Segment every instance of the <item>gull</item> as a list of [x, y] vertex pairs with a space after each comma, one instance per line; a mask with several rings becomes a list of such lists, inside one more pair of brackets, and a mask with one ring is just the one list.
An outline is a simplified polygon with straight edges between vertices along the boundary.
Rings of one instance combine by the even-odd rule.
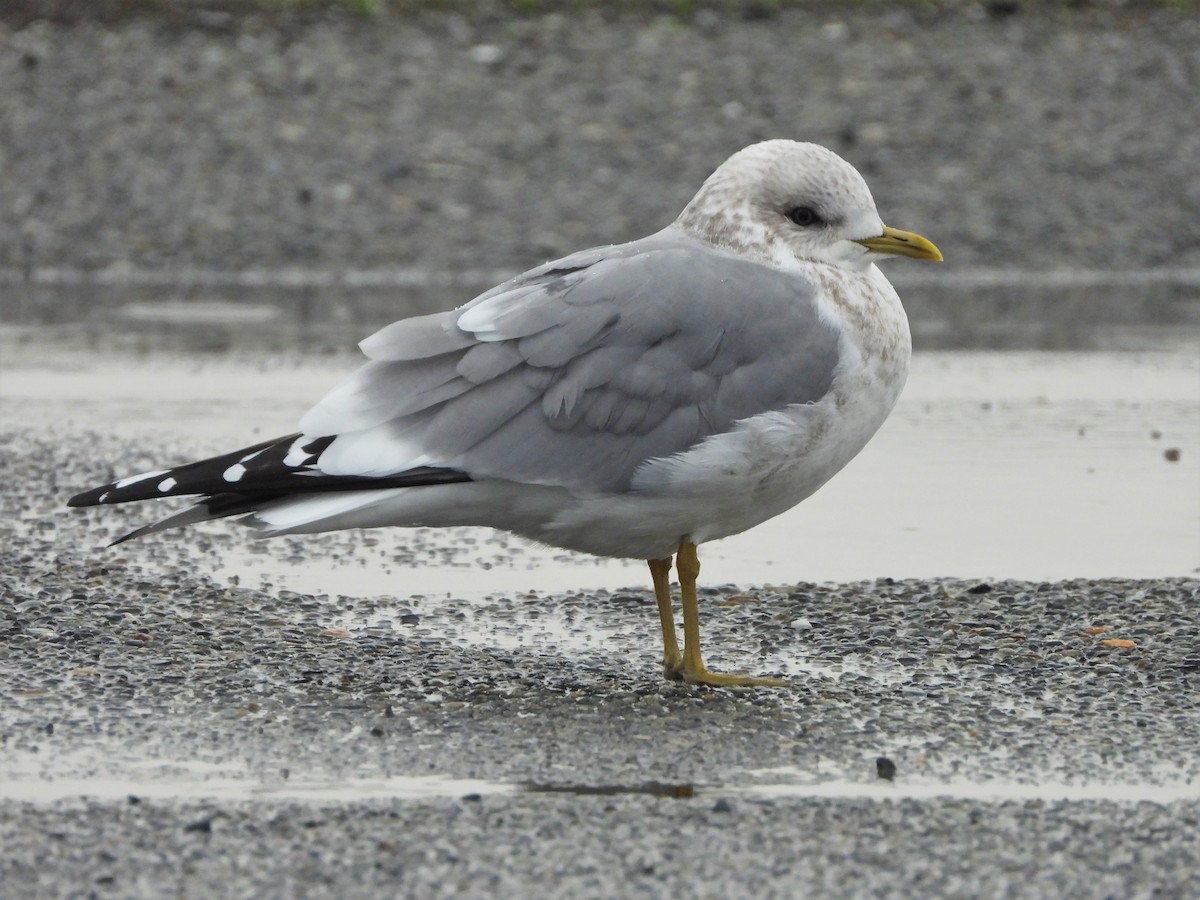
[[[187, 465], [132, 476], [79, 494], [68, 502], [75, 508], [190, 494], [194, 505], [126, 535], [116, 542], [209, 519], [234, 517], [263, 536], [387, 526], [491, 526], [552, 546], [607, 557], [647, 560], [661, 624], [665, 676], [706, 685], [782, 685], [782, 679], [712, 671], [702, 658], [697, 590], [698, 545], [745, 531], [810, 497], [861, 450], [888, 416], [905, 382], [912, 348], [907, 319], [896, 292], [875, 264], [889, 255], [941, 261], [939, 249], [920, 235], [884, 226], [864, 179], [848, 162], [817, 144], [771, 139], [740, 150], [714, 171], [673, 223], [646, 238], [577, 252], [527, 271], [453, 310], [395, 321], [359, 343], [368, 360], [301, 418], [297, 433]], [[670, 582], [674, 556], [684, 632], [680, 650]]]

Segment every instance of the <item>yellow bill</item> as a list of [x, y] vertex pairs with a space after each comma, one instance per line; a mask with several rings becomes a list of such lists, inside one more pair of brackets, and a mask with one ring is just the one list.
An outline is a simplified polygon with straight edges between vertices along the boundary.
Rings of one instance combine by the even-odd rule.
[[943, 256], [939, 249], [927, 239], [917, 234], [889, 227], [885, 227], [882, 235], [855, 241], [873, 252], [933, 261], [943, 261]]

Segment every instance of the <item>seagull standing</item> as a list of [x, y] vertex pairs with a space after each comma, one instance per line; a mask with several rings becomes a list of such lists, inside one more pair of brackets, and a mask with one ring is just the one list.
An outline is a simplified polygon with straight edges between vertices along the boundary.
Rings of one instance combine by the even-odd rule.
[[[263, 536], [382, 526], [490, 526], [555, 546], [601, 556], [647, 559], [657, 599], [667, 677], [712, 685], [779, 685], [781, 680], [710, 671], [700, 655], [697, 545], [745, 531], [808, 498], [860, 451], [890, 413], [906, 380], [911, 346], [907, 320], [896, 292], [874, 263], [888, 255], [940, 261], [938, 248], [919, 235], [883, 226], [867, 184], [853, 166], [819, 145], [772, 139], [740, 150], [716, 170], [672, 224], [642, 240], [581, 251], [523, 273], [454, 310], [395, 322], [360, 342], [368, 361], [304, 415], [295, 434], [194, 463], [126, 478], [72, 497], [74, 507], [184, 495], [199, 497], [192, 506], [119, 539], [231, 515]], [[682, 651], [676, 635], [670, 577], [673, 555], [680, 587], [684, 637]]]

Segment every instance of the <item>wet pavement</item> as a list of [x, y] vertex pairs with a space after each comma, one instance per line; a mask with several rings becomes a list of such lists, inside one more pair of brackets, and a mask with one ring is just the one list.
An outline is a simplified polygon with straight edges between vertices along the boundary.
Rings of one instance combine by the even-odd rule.
[[918, 358], [909, 392], [878, 442], [816, 498], [740, 550], [714, 545], [702, 557], [704, 647], [713, 666], [787, 676], [788, 690], [707, 690], [663, 681], [657, 672], [657, 619], [642, 567], [604, 566], [475, 531], [348, 533], [254, 543], [228, 524], [176, 532], [106, 550], [99, 545], [146, 518], [147, 510], [65, 511], [65, 496], [96, 481], [282, 430], [349, 362], [248, 364], [223, 358], [67, 359], [44, 352], [8, 357], [0, 378], [4, 511], [0, 571], [0, 879], [6, 896], [619, 896], [1183, 896], [1200, 891], [1200, 583], [1196, 571], [1196, 363], [1177, 356], [939, 354]]

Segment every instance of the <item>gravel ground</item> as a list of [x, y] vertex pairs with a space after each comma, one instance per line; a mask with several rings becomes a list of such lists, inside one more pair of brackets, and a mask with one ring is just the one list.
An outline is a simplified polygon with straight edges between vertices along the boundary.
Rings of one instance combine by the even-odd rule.
[[[165, 448], [131, 447], [91, 434], [11, 429], [0, 438], [5, 484], [0, 590], [0, 767], [9, 793], [34, 778], [67, 785], [55, 800], [0, 800], [0, 876], [6, 896], [366, 896], [386, 891], [415, 896], [755, 896], [927, 894], [950, 896], [1181, 896], [1199, 890], [1200, 756], [1200, 583], [1193, 579], [1045, 583], [916, 581], [791, 586], [785, 593], [709, 586], [705, 633], [712, 663], [789, 674], [795, 685], [786, 691], [713, 691], [666, 683], [656, 675], [654, 602], [648, 592], [497, 597], [473, 604], [446, 597], [414, 599], [399, 615], [386, 598], [309, 596], [221, 582], [219, 560], [239, 534], [225, 527], [100, 551], [96, 539], [125, 525], [120, 510], [70, 514], [59, 505], [68, 488], [134, 469]], [[448, 790], [425, 798], [371, 787], [371, 779], [429, 775], [482, 779], [511, 791]], [[788, 791], [796, 783], [878, 784], [879, 756], [895, 763], [895, 798], [816, 797]], [[500, 639], [552, 615], [567, 629], [559, 647]], [[354, 534], [308, 539], [305, 552], [333, 560], [353, 551]], [[230, 774], [245, 789], [223, 796], [183, 771], [198, 766]], [[330, 795], [253, 794], [266, 784], [334, 784]], [[962, 784], [998, 785], [999, 800], [963, 795]], [[912, 796], [913, 786], [945, 782], [948, 797]], [[107, 783], [130, 783], [129, 797], [93, 796]], [[1176, 802], [1147, 802], [1157, 786], [1178, 786]], [[286, 542], [267, 543], [283, 568], [293, 550]], [[1055, 794], [1064, 785], [1088, 789], [1074, 800]]]
[[786, 136], [825, 143], [861, 167], [889, 223], [929, 234], [954, 266], [1139, 267], [1200, 264], [1200, 181], [1194, 177], [1200, 142], [1194, 87], [1200, 80], [1200, 16], [1182, 7], [1061, 8], [1054, 4], [861, 5], [813, 3], [806, 8], [747, 17], [704, 10], [690, 17], [575, 15], [530, 16], [429, 14], [395, 17], [231, 15], [211, 12], [58, 25], [0, 11], [0, 267], [52, 266], [244, 269], [293, 265], [340, 268], [418, 265], [432, 270], [515, 269], [585, 246], [642, 236], [670, 221], [709, 172], [731, 152], [757, 139]]

